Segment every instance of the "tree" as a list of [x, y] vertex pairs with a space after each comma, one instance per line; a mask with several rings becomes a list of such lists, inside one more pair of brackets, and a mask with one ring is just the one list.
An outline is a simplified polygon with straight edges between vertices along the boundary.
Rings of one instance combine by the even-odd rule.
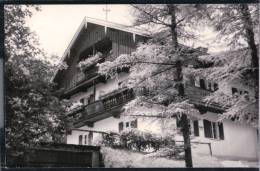
[[204, 12], [206, 21], [208, 21], [215, 29], [219, 33], [217, 39], [221, 42], [227, 42], [229, 46], [234, 48], [235, 51], [228, 52], [215, 55], [209, 55], [200, 57], [201, 61], [211, 67], [197, 69], [188, 71], [191, 75], [199, 75], [205, 77], [210, 80], [216, 81], [223, 84], [238, 86], [245, 90], [254, 90], [254, 91], [241, 95], [237, 94], [233, 95], [229, 95], [220, 89], [205, 99], [208, 103], [215, 102], [221, 104], [227, 108], [226, 112], [223, 115], [222, 119], [231, 119], [240, 122], [247, 123], [256, 128], [258, 124], [258, 104], [259, 74], [258, 76], [259, 68], [259, 60], [256, 43], [259, 41], [257, 36], [259, 32], [259, 8], [258, 4], [226, 4], [224, 5], [200, 5], [200, 9]]
[[[174, 60], [175, 64], [175, 77], [173, 81], [175, 82], [175, 87], [178, 92], [178, 96], [183, 97], [185, 96], [184, 87], [183, 83], [182, 64], [186, 57], [184, 50], [180, 48], [178, 41], [179, 38], [185, 40], [195, 38], [195, 33], [188, 29], [191, 25], [202, 17], [201, 10], [199, 10], [197, 5], [180, 5], [169, 4], [165, 5], [141, 5], [143, 6], [133, 5], [136, 10], [137, 14], [137, 21], [136, 19], [137, 24], [144, 24], [161, 25], [166, 28], [170, 29], [170, 34], [172, 46], [172, 50], [175, 51], [176, 58]], [[184, 141], [185, 153], [185, 157], [186, 167], [192, 167], [192, 161], [190, 140], [188, 119], [185, 113], [182, 113], [181, 120], [182, 126], [182, 130]]]
[[4, 9], [5, 11], [5, 70], [6, 114], [6, 148], [14, 150], [18, 154], [23, 154], [18, 150], [21, 146], [26, 147], [39, 141], [45, 141], [60, 142], [66, 128], [66, 121], [64, 117], [65, 108], [64, 107], [65, 104], [53, 95], [52, 91], [54, 87], [49, 81], [55, 67], [45, 59], [46, 57], [43, 51], [37, 46], [38, 42], [36, 37], [25, 24], [26, 17], [31, 17], [33, 9], [39, 10], [38, 6], [6, 5]]
[[[127, 113], [131, 113], [138, 116], [138, 111], [140, 107], [147, 106], [147, 111], [152, 107], [158, 109], [157, 114], [162, 115], [167, 114], [167, 116], [171, 116], [174, 114], [181, 114], [182, 118], [182, 129], [185, 145], [185, 159], [187, 167], [192, 167], [192, 163], [190, 143], [188, 117], [193, 114], [199, 117], [197, 114], [199, 113], [189, 102], [185, 100], [185, 92], [183, 84], [183, 75], [187, 74], [188, 77], [193, 71], [201, 71], [204, 69], [196, 70], [186, 67], [190, 60], [194, 59], [203, 54], [199, 51], [194, 52], [191, 56], [190, 51], [194, 51], [189, 48], [179, 44], [179, 40], [184, 39], [184, 40], [196, 38], [190, 27], [197, 23], [198, 21], [202, 22], [209, 21], [204, 18], [210, 18], [213, 12], [208, 6], [202, 5], [175, 5], [171, 4], [165, 5], [154, 5], [132, 5], [135, 10], [134, 13], [136, 16], [136, 21], [135, 25], [141, 25], [146, 24], [154, 28], [159, 25], [160, 34], [156, 36], [146, 43], [139, 45], [136, 51], [130, 55], [122, 55], [113, 62], [107, 62], [100, 64], [99, 73], [111, 76], [116, 76], [116, 68], [127, 67], [131, 67], [130, 72], [130, 78], [128, 81], [128, 87], [136, 89], [144, 89], [140, 91], [137, 90], [136, 95], [139, 92], [147, 92], [145, 93], [140, 93], [135, 100], [125, 106]], [[229, 71], [229, 75], [240, 74], [241, 67], [236, 68], [238, 59], [237, 59], [232, 68], [228, 69], [227, 65], [223, 68], [218, 69], [219, 77], [225, 77], [226, 74], [221, 71]], [[243, 102], [241, 100], [240, 103], [232, 103], [231, 105], [233, 108]], [[219, 59], [213, 59], [216, 64]], [[202, 63], [206, 61], [205, 60], [200, 59]], [[213, 72], [215, 68], [210, 68]], [[214, 7], [222, 7], [220, 5]], [[173, 74], [175, 78], [171, 78]], [[212, 66], [211, 63], [207, 66]], [[229, 63], [225, 61], [225, 64]], [[245, 108], [243, 111], [247, 111]]]
[[237, 4], [213, 5], [205, 5], [205, 13], [210, 22], [219, 33], [218, 37], [220, 41], [226, 41], [232, 47], [248, 47], [250, 51], [250, 55], [251, 61], [251, 68], [253, 75], [252, 75], [256, 80], [255, 84], [256, 96], [258, 96], [259, 81], [258, 80], [259, 59], [257, 50], [256, 41], [259, 30], [259, 8], [258, 4], [247, 4]]
[[[189, 6], [185, 5], [133, 5], [137, 16], [136, 25], [148, 24], [153, 25], [161, 25], [163, 29], [168, 28], [159, 36], [154, 36], [157, 37], [153, 39], [148, 44], [144, 44], [139, 47], [136, 52], [129, 57], [122, 56], [117, 59], [118, 63], [114, 62], [113, 64], [108, 62], [105, 63], [100, 66], [100, 72], [104, 74], [113, 74], [115, 70], [109, 71], [105, 67], [124, 67], [126, 63], [131, 64], [129, 63], [135, 64], [131, 68], [133, 78], [132, 82], [135, 88], [136, 87], [144, 86], [157, 84], [154, 88], [149, 86], [149, 91], [153, 92], [150, 97], [142, 97], [138, 99], [147, 102], [147, 98], [150, 99], [159, 98], [159, 96], [164, 96], [167, 94], [162, 94], [164, 86], [173, 88], [175, 90], [168, 90], [176, 93], [167, 95], [172, 95], [172, 97], [167, 97], [161, 105], [168, 105], [171, 103], [181, 102], [184, 97], [184, 90], [182, 72], [182, 62], [188, 58], [185, 54], [185, 48], [183, 46], [179, 46], [178, 39], [187, 39], [194, 38], [194, 34], [184, 28], [195, 21], [194, 18], [203, 16], [198, 12], [195, 17], [193, 11], [195, 12], [196, 6], [194, 5]], [[182, 121], [183, 129], [182, 129], [185, 147], [185, 159], [187, 167], [192, 167], [191, 149], [190, 142], [188, 118], [182, 109]], [[176, 77], [170, 80], [169, 79], [174, 72]], [[148, 79], [150, 81], [148, 84], [144, 85]], [[180, 112], [176, 112], [172, 111], [172, 115]], [[167, 41], [159, 40], [161, 39], [165, 39]], [[139, 71], [141, 67], [143, 71]], [[152, 100], [148, 100], [150, 104]], [[161, 77], [163, 73], [165, 76]], [[177, 95], [181, 97], [176, 98]], [[164, 80], [160, 79], [164, 77]]]

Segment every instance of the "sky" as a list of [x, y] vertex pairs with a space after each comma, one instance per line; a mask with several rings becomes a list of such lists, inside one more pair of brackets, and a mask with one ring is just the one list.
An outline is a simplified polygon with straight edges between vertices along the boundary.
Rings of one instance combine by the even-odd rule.
[[[41, 5], [41, 11], [37, 12], [33, 12], [33, 16], [27, 19], [27, 23], [31, 30], [35, 32], [39, 38], [40, 46], [49, 54], [54, 54], [60, 56], [62, 55], [76, 31], [85, 16], [100, 19], [105, 20], [106, 15], [103, 9], [106, 9], [106, 5]], [[108, 5], [107, 8], [111, 11], [108, 14], [108, 21], [124, 24], [128, 25], [132, 23], [132, 19], [128, 5]]]
[[[103, 9], [109, 9], [107, 20], [113, 22], [128, 25], [132, 25], [133, 19], [131, 8], [129, 5], [105, 5], [99, 4], [101, 5], [41, 5], [41, 11], [33, 12], [33, 16], [27, 19], [27, 24], [30, 28], [30, 29], [36, 33], [39, 39], [40, 47], [43, 48], [48, 55], [56, 55], [61, 57], [80, 24], [85, 16], [88, 17], [105, 20], [107, 16]], [[202, 41], [188, 42], [188, 45], [203, 46], [209, 47], [209, 52], [217, 52], [223, 49], [223, 47], [210, 47], [210, 41], [214, 40], [216, 35], [214, 33], [211, 28], [200, 27], [202, 28], [198, 31], [202, 34]]]

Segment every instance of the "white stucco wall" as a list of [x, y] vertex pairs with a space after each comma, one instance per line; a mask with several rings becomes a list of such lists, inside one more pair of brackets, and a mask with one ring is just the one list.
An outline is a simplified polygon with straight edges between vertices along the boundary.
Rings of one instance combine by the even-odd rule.
[[[207, 142], [211, 143], [212, 152], [214, 156], [218, 156], [225, 157], [231, 159], [244, 159], [253, 160], [257, 159], [257, 139], [256, 130], [248, 126], [235, 123], [228, 121], [223, 121], [224, 135], [224, 140], [218, 140], [214, 139], [206, 138], [204, 134], [204, 128], [203, 121], [199, 119], [199, 137], [191, 136], [191, 141]], [[152, 118], [138, 118], [137, 123], [139, 130], [146, 131], [150, 131], [150, 132], [163, 135], [168, 133], [172, 131], [176, 128], [176, 121], [174, 117], [171, 121], [167, 120], [168, 128], [165, 120], [158, 119]], [[119, 122], [124, 122], [124, 130], [125, 128], [125, 122], [135, 120], [128, 117], [122, 117], [118, 118], [110, 117], [94, 123], [94, 128], [85, 126], [80, 128], [80, 129], [100, 131], [107, 132], [113, 131], [118, 133], [118, 126]], [[85, 132], [77, 131], [72, 131], [72, 134], [67, 136], [67, 144], [78, 144], [79, 135], [84, 135], [89, 133]], [[193, 144], [192, 150], [196, 151], [196, 153], [204, 154], [208, 154], [210, 153], [208, 144], [203, 144], [197, 145]], [[93, 133], [93, 142], [95, 143], [99, 141], [101, 137], [99, 133]], [[182, 135], [175, 135], [175, 139], [181, 141], [183, 140]], [[193, 130], [193, 126], [191, 123], [191, 130]]]
[[[205, 138], [203, 121], [201, 119], [199, 122], [199, 132], [200, 136], [196, 137], [192, 136], [192, 141], [211, 142], [212, 152], [214, 156], [219, 156], [236, 159], [242, 158], [247, 159], [257, 159], [257, 138], [256, 129], [243, 125], [229, 121], [223, 121], [224, 135], [224, 140], [220, 140]], [[137, 123], [139, 130], [146, 131], [163, 135], [169, 134], [172, 131], [176, 130], [176, 118], [168, 119], [161, 119], [155, 118], [139, 117]], [[106, 132], [118, 132], [118, 126], [119, 122], [124, 122], [124, 129], [125, 127], [125, 122], [130, 121], [135, 119], [127, 117], [122, 117], [118, 118], [111, 117], [95, 122], [93, 128], [84, 126], [79, 129], [92, 130]], [[96, 85], [96, 95], [95, 99], [98, 100], [100, 95], [110, 92], [118, 88], [118, 83], [126, 80], [129, 74], [127, 73], [120, 73], [118, 79], [110, 79], [105, 83], [100, 83]], [[89, 134], [87, 132], [77, 131], [73, 130], [71, 135], [67, 135], [67, 144], [79, 144], [79, 135], [83, 135], [83, 140], [85, 135]], [[85, 92], [81, 92], [74, 95], [71, 98], [72, 101], [78, 101], [82, 98], [88, 96], [93, 93], [93, 86]], [[193, 150], [198, 152], [202, 154], [209, 154], [209, 149], [208, 145], [194, 145]], [[225, 89], [226, 93], [231, 93], [231, 87], [229, 86], [220, 84], [218, 88]], [[100, 138], [100, 133], [93, 133], [93, 142], [97, 142]], [[183, 139], [181, 135], [175, 135], [176, 140], [182, 141]], [[214, 115], [213, 119], [217, 114], [211, 113], [211, 115]], [[191, 130], [193, 130], [193, 126], [191, 123]]]
[[[219, 89], [223, 92], [228, 95], [232, 95], [232, 87], [233, 87], [239, 90], [240, 91], [248, 91], [248, 93], [252, 96], [254, 96], [254, 92], [250, 86], [241, 85], [241, 83], [234, 81], [232, 82], [228, 82], [230, 83], [224, 82], [216, 82], [218, 85]], [[207, 89], [209, 89], [209, 88], [208, 84], [211, 83], [211, 89], [213, 89], [213, 83], [215, 82], [208, 80], [207, 81], [204, 77], [200, 79], [204, 79], [205, 84]], [[200, 78], [198, 75], [195, 79], [195, 86], [200, 87], [200, 86], [199, 82]]]
[[[218, 140], [214, 139], [206, 138], [204, 132], [204, 127], [203, 122], [201, 119], [199, 122], [199, 137], [194, 137], [193, 141], [207, 142], [211, 142], [212, 152], [214, 156], [219, 156], [234, 159], [244, 159], [253, 160], [257, 159], [257, 136], [256, 129], [253, 128], [245, 125], [243, 125], [229, 121], [223, 121], [224, 136], [224, 140]], [[199, 145], [199, 150], [198, 151], [202, 154], [208, 154], [209, 152], [207, 145]]]
[[94, 87], [92, 87], [94, 86], [90, 87], [83, 92], [80, 92], [75, 94], [70, 97], [70, 101], [73, 102], [79, 102], [80, 100], [81, 99], [85, 97], [87, 97], [91, 95], [92, 94], [94, 94]]
[[129, 73], [122, 72], [118, 74], [118, 78], [108, 79], [106, 83], [100, 83], [96, 85], [96, 94], [95, 99], [98, 100], [99, 98], [99, 96], [103, 95], [119, 88], [118, 83], [121, 82], [125, 81], [128, 77], [129, 75]]
[[[86, 130], [91, 130], [105, 132], [119, 132], [119, 123], [122, 122], [124, 123], [124, 130], [129, 129], [125, 126], [127, 121], [128, 122], [135, 120], [135, 118], [129, 117], [122, 117], [118, 118], [112, 117], [110, 117], [105, 119], [95, 122], [93, 127], [84, 126], [79, 128], [79, 129]], [[161, 121], [157, 119], [153, 118], [145, 118], [147, 119], [141, 118], [137, 118], [137, 129], [144, 131], [148, 131], [156, 134], [160, 134], [162, 132]], [[79, 144], [79, 136], [82, 135], [88, 135], [88, 132], [84, 132], [76, 130], [72, 130], [72, 133], [69, 135], [67, 135], [67, 144]], [[99, 139], [100, 141], [100, 133], [94, 133], [93, 136], [93, 142], [95, 142], [96, 143]]]

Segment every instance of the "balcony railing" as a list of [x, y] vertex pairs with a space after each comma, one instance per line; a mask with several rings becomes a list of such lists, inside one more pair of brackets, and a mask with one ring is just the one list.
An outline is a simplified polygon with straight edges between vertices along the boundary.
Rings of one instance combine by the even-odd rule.
[[[121, 106], [134, 98], [134, 94], [132, 89], [122, 88], [107, 94], [103, 96], [100, 100], [93, 103], [89, 104], [86, 106], [84, 106], [84, 108], [85, 109], [81, 110], [82, 115], [78, 118], [79, 122], [83, 119], [83, 120], [90, 117], [94, 117], [105, 112]], [[77, 120], [76, 122], [78, 122]]]
[[207, 106], [212, 107], [214, 108], [223, 110], [224, 108], [220, 105], [219, 104], [214, 102], [207, 104], [208, 103], [204, 101], [205, 97], [211, 94], [212, 92], [212, 91], [200, 88], [201, 87], [197, 87], [193, 85], [188, 85], [190, 86], [186, 86], [185, 91], [186, 96], [187, 96], [191, 103], [199, 105]]

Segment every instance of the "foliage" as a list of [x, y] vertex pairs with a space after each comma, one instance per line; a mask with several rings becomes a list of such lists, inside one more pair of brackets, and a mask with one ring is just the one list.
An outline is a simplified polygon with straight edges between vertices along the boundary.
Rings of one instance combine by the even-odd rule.
[[[55, 86], [49, 82], [54, 70], [54, 66], [47, 61], [45, 55], [37, 45], [37, 39], [35, 36], [25, 24], [25, 18], [31, 16], [33, 8], [39, 10], [38, 6], [6, 5], [5, 8], [5, 71], [6, 95], [6, 147], [14, 149], [19, 146], [28, 146], [33, 143], [40, 141], [62, 142], [66, 127], [66, 121], [64, 117], [65, 108], [65, 104], [52, 94]], [[16, 154], [20, 154], [18, 150]]]
[[77, 66], [79, 68], [81, 69], [79, 70], [84, 70], [96, 64], [100, 61], [101, 58], [102, 60], [102, 53], [98, 52], [99, 53], [94, 54], [96, 55], [90, 56], [84, 60], [79, 62]]
[[61, 62], [63, 63], [60, 63], [58, 67], [60, 71], [61, 70], [65, 70], [69, 67], [68, 66], [66, 62]]
[[[239, 47], [240, 48], [244, 46], [245, 46], [246, 38], [248, 36], [245, 30], [246, 28], [245, 23], [242, 18], [241, 5], [242, 4], [220, 4], [218, 5], [203, 5], [205, 10], [204, 10], [209, 20], [208, 20], [218, 33], [218, 37], [217, 41], [224, 42], [228, 43], [231, 47], [235, 48]], [[259, 31], [259, 8], [258, 4], [243, 4], [248, 6], [249, 8], [249, 13], [250, 17], [252, 20], [252, 26], [254, 30], [255, 34], [255, 38], [258, 39], [257, 34]]]
[[[206, 97], [205, 101], [209, 103], [215, 102], [228, 109], [226, 111], [222, 116], [221, 119], [231, 119], [240, 122], [247, 123], [255, 127], [258, 125], [258, 101], [256, 98], [256, 93], [255, 88], [256, 80], [253, 76], [253, 71], [251, 66], [250, 53], [248, 48], [240, 49], [239, 50], [212, 55], [208, 55], [200, 56], [198, 60], [211, 67], [193, 69], [195, 68], [188, 68], [184, 71], [187, 77], [194, 77], [199, 76], [203, 78], [207, 78], [207, 80], [211, 80], [219, 83], [223, 87]], [[231, 87], [238, 87], [243, 90], [249, 92], [245, 94], [236, 94], [226, 93], [231, 91]]]
[[175, 144], [173, 137], [174, 136], [167, 136], [163, 137], [159, 135], [148, 132], [144, 132], [136, 129], [132, 129], [130, 130], [123, 131], [119, 134], [111, 133], [106, 135], [104, 138], [104, 142], [103, 143], [108, 146], [125, 148], [129, 150], [145, 151], [149, 151], [153, 150], [154, 151], [158, 151], [160, 147], [168, 146], [169, 147], [174, 146]]
[[[135, 18], [135, 25], [148, 25], [148, 28], [152, 29], [156, 28], [157, 30], [155, 31], [168, 30], [171, 26], [172, 28], [172, 17], [171, 12], [172, 10], [170, 5], [166, 4], [145, 4], [140, 5], [136, 4], [137, 5], [132, 5], [133, 9], [133, 14]], [[181, 4], [170, 4], [174, 6], [175, 10], [175, 15], [176, 21], [175, 21], [178, 39], [181, 40], [186, 41], [192, 39], [197, 39], [197, 35], [195, 31], [191, 29], [191, 26], [195, 26], [196, 25], [198, 21], [203, 21], [200, 19], [204, 17], [203, 13], [204, 12], [200, 10], [200, 5], [196, 4], [191, 4], [187, 5]], [[168, 32], [168, 35], [170, 38], [172, 33]], [[202, 22], [200, 23], [203, 24]]]

